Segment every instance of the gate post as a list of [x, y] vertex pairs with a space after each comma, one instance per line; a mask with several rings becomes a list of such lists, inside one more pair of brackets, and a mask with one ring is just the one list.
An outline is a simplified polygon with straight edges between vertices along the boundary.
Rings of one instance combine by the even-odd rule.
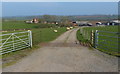
[[94, 44], [94, 31], [92, 29], [91, 36], [91, 43], [93, 47]]
[[97, 48], [98, 44], [98, 30], [96, 30], [95, 33], [95, 48]]
[[15, 42], [14, 33], [12, 33], [12, 37], [13, 43], [13, 50], [15, 50]]
[[29, 30], [28, 29], [29, 35], [29, 43], [32, 48], [32, 32]]

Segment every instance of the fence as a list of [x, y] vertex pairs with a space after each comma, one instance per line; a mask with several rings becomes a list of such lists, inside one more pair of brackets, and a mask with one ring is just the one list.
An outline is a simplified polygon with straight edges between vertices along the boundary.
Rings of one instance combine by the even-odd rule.
[[120, 33], [116, 32], [103, 31], [99, 30], [88, 30], [90, 31], [83, 29], [85, 28], [81, 28], [80, 31], [80, 32], [83, 36], [83, 37], [91, 42], [91, 45], [97, 49], [104, 51], [104, 52], [115, 53], [115, 54], [120, 53], [119, 46], [120, 41], [119, 43], [120, 36], [119, 38], [120, 34]]
[[0, 55], [11, 52], [26, 48], [31, 47], [32, 47], [32, 32], [28, 30], [28, 31], [21, 32], [9, 33], [4, 33], [0, 35], [0, 39], [1, 37], [0, 42]]
[[120, 34], [117, 32], [101, 31], [97, 30], [95, 32], [95, 42], [94, 40], [95, 44], [95, 46], [94, 44], [95, 48], [97, 48], [103, 50], [107, 52], [111, 52], [118, 53], [120, 52], [118, 45], [119, 47], [119, 41], [120, 37], [119, 36]]

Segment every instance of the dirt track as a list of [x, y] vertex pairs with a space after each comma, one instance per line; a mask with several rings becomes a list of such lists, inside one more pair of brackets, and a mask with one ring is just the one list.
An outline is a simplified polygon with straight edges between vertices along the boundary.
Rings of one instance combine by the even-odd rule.
[[77, 40], [76, 39], [76, 33], [77, 29], [73, 29], [73, 30], [68, 31], [60, 36], [55, 40], [46, 45], [45, 45], [41, 48], [32, 53], [31, 55], [24, 58], [17, 63], [11, 66], [7, 67], [3, 69], [3, 72], [114, 72], [118, 71], [118, 59], [119, 58], [108, 55], [96, 50], [90, 50], [89, 48], [82, 46], [81, 46], [78, 44], [76, 44]]

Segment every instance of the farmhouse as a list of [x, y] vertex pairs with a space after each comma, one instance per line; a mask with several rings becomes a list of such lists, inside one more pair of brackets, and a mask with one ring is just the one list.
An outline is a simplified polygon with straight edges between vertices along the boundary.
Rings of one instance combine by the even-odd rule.
[[29, 23], [39, 23], [39, 20], [36, 18], [33, 19], [28, 21], [28, 20], [24, 22]]
[[36, 18], [35, 17], [32, 21], [34, 22], [32, 23], [39, 23], [39, 20]]

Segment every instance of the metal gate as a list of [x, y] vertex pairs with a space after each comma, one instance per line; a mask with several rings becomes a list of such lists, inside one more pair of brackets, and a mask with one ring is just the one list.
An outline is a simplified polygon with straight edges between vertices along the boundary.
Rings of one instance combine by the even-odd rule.
[[26, 48], [31, 47], [32, 47], [32, 33], [29, 29], [28, 31], [21, 32], [9, 33], [4, 33], [0, 35], [0, 39], [1, 37], [0, 42], [0, 55], [11, 52]]
[[117, 32], [116, 32], [102, 31], [96, 30], [95, 35], [95, 46], [94, 44], [95, 48], [106, 51], [106, 52], [115, 53], [119, 53], [120, 52], [119, 48], [119, 44], [120, 42], [119, 41], [120, 37], [119, 36], [120, 34]]

